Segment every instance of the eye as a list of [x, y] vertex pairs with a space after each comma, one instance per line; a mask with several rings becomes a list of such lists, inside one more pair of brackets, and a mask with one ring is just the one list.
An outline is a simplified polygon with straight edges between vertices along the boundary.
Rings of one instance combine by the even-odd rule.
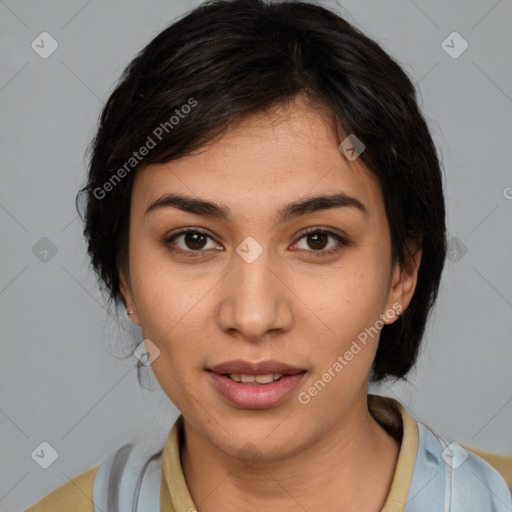
[[[350, 245], [348, 239], [336, 233], [316, 227], [314, 227], [307, 230], [299, 239], [299, 241], [304, 239], [306, 244], [314, 249], [312, 251], [307, 249], [305, 250], [311, 253], [315, 257], [328, 256], [337, 253], [344, 247]], [[328, 238], [330, 238], [335, 241], [329, 246]], [[327, 244], [328, 249], [325, 248]]]
[[[213, 249], [222, 250], [215, 242], [211, 236], [206, 231], [199, 228], [185, 228], [164, 239], [165, 246], [172, 251], [190, 257], [197, 257], [202, 255], [208, 249]], [[336, 233], [316, 227], [308, 229], [298, 240], [295, 245], [298, 246], [300, 241], [304, 240], [313, 250], [305, 249], [315, 257], [332, 255], [336, 253], [346, 246], [350, 245], [348, 239]], [[212, 245], [208, 248], [208, 239], [212, 240]], [[329, 238], [334, 242], [329, 246]], [[302, 246], [298, 248], [304, 250]]]
[[[204, 230], [197, 228], [186, 228], [165, 239], [164, 244], [172, 251], [192, 257], [201, 256], [200, 252], [205, 252], [205, 249], [211, 248], [216, 249], [215, 243], [212, 247], [207, 247], [207, 239], [213, 240]], [[180, 244], [175, 243], [182, 237], [182, 240]], [[176, 244], [179, 247], [175, 247]]]

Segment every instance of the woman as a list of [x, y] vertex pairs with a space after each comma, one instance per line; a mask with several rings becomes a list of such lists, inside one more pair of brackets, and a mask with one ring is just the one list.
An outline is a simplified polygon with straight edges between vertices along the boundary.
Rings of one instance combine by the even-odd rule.
[[436, 299], [446, 253], [445, 213], [440, 162], [408, 76], [381, 48], [335, 13], [306, 2], [267, 4], [260, 0], [206, 2], [163, 31], [131, 63], [105, 106], [92, 148], [88, 182], [81, 193], [85, 201], [85, 234], [93, 266], [112, 302], [124, 306], [130, 320], [141, 328], [145, 342], [134, 351], [141, 364], [150, 365], [163, 390], [181, 412], [161, 452], [141, 453], [131, 445], [122, 447], [96, 466], [37, 502], [30, 510], [249, 511], [257, 510], [390, 511], [506, 511], [512, 506], [504, 480], [486, 462], [413, 420], [398, 401], [368, 394], [367, 383], [405, 377], [415, 363], [428, 315]]

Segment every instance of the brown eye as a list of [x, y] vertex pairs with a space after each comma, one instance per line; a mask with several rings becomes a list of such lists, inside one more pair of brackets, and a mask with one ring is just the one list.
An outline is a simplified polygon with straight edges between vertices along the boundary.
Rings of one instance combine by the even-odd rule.
[[328, 240], [329, 236], [324, 233], [317, 232], [312, 234], [307, 235], [307, 239], [310, 246], [316, 250], [320, 250], [324, 249], [328, 242]]
[[[187, 228], [189, 229], [184, 229], [164, 239], [164, 244], [172, 251], [189, 256], [201, 256], [202, 254], [207, 252], [207, 249], [218, 249], [218, 247], [207, 233], [197, 228]], [[207, 246], [209, 241], [211, 241], [211, 247]]]
[[194, 250], [198, 250], [203, 249], [206, 242], [207, 237], [200, 233], [191, 232], [183, 234], [183, 238], [185, 245], [189, 248]]
[[[300, 237], [297, 243], [298, 249], [303, 249], [307, 252], [311, 253], [314, 256], [326, 256], [334, 254], [340, 251], [342, 248], [351, 245], [348, 239], [330, 231], [323, 230], [318, 228], [312, 228]], [[305, 240], [306, 247], [300, 247], [300, 241]], [[333, 239], [333, 243], [329, 246], [329, 239]]]

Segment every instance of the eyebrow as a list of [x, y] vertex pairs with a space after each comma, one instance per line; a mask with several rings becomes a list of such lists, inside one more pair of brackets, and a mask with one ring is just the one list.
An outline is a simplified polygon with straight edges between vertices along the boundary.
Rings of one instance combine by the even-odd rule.
[[[313, 196], [302, 200], [290, 203], [281, 208], [277, 213], [277, 222], [282, 223], [302, 215], [332, 208], [351, 207], [356, 209], [366, 216], [368, 216], [368, 211], [366, 206], [358, 199], [343, 192], [330, 195]], [[149, 205], [145, 212], [145, 215], [160, 209], [172, 207], [187, 212], [208, 217], [216, 218], [222, 220], [229, 220], [231, 217], [231, 212], [229, 208], [220, 204], [180, 194], [166, 194], [157, 199]]]

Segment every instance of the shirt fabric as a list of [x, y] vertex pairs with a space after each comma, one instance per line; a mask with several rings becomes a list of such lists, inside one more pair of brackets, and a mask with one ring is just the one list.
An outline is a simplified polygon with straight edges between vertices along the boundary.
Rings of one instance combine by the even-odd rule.
[[[370, 412], [377, 422], [400, 443], [398, 459], [388, 495], [381, 512], [394, 512], [403, 511], [406, 503], [418, 449], [418, 425], [401, 404], [393, 399], [376, 395], [368, 395], [368, 405]], [[190, 495], [182, 470], [180, 458], [180, 444], [183, 438], [183, 417], [181, 414], [176, 420], [167, 438], [162, 455], [162, 470], [160, 490], [160, 512], [177, 512], [195, 510], [195, 506]], [[54, 490], [30, 507], [27, 512], [94, 512], [94, 506], [92, 501], [94, 481], [99, 466], [95, 466]]]

